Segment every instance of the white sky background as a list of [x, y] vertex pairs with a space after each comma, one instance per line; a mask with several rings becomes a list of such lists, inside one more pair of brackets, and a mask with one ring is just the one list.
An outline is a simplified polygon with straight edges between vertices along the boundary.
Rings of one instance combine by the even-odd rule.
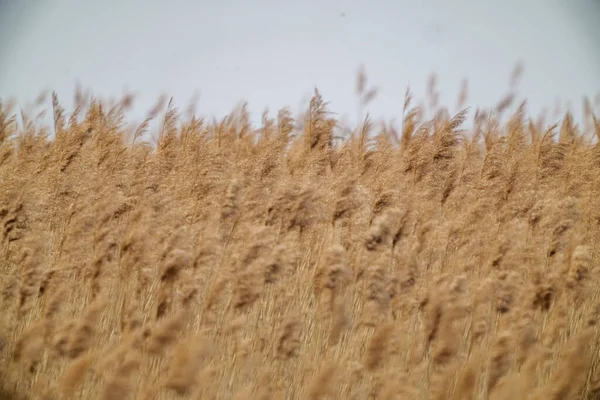
[[0, 0], [0, 98], [16, 97], [20, 106], [34, 99], [43, 89], [56, 90], [63, 103], [71, 107], [76, 81], [100, 97], [120, 96], [126, 86], [139, 94], [132, 117], [141, 120], [162, 92], [173, 97], [182, 111], [196, 92], [200, 93], [199, 114], [223, 116], [242, 100], [247, 100], [255, 122], [267, 106], [274, 116], [282, 106], [291, 106], [295, 112], [306, 105], [316, 85], [332, 110], [354, 122], [357, 108], [355, 81], [358, 67], [364, 63], [370, 84], [379, 87], [378, 97], [368, 106], [374, 117], [401, 119], [404, 93], [408, 84], [419, 100], [424, 98], [429, 73], [437, 72], [441, 103], [453, 108], [463, 77], [469, 80], [468, 106], [492, 107], [507, 93], [511, 71], [520, 59], [525, 69], [519, 87], [519, 99], [527, 98], [530, 112], [536, 114], [546, 106], [552, 111], [558, 99], [571, 103], [578, 119], [584, 94], [593, 99], [600, 90], [600, 0], [424, 0], [353, 0], [180, 0]]

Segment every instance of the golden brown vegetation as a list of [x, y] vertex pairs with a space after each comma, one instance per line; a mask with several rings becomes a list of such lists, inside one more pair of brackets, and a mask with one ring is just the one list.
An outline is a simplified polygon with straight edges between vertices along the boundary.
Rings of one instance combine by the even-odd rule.
[[[343, 136], [317, 92], [301, 125], [284, 109], [272, 120], [265, 114], [261, 129], [252, 128], [245, 110], [213, 123], [181, 116], [170, 102], [154, 147], [142, 141], [150, 122], [161, 110], [160, 104], [142, 125], [129, 132], [123, 114], [131, 98], [110, 107], [78, 95], [79, 107], [69, 118], [53, 96], [54, 137], [23, 114], [19, 125], [6, 104], [0, 106], [0, 386], [3, 398], [84, 399], [160, 399], [179, 398], [234, 399], [600, 399], [599, 293], [600, 227], [600, 146], [566, 114], [559, 126], [530, 121], [522, 106], [504, 125], [491, 113], [478, 112], [470, 132], [461, 131], [465, 112], [451, 116], [442, 109], [428, 122], [407, 97], [401, 133], [387, 126], [377, 131], [368, 119], [355, 131]], [[374, 96], [361, 79], [358, 87], [367, 98]], [[600, 136], [600, 123], [588, 115], [595, 123], [595, 134]]]

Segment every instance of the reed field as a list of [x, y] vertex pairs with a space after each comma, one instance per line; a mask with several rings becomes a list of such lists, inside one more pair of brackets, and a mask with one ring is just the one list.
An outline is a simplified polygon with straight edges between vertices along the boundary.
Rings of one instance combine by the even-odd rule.
[[[562, 113], [557, 123], [528, 115], [525, 104], [506, 114], [511, 97], [492, 110], [467, 113], [465, 96], [450, 111], [430, 99], [431, 119], [407, 92], [401, 124], [381, 124], [369, 118], [352, 130], [338, 122], [317, 89], [306, 111], [295, 116], [288, 108], [264, 117], [261, 126], [252, 126], [247, 108], [241, 107], [222, 120], [201, 119], [177, 108], [174, 102], [159, 101], [143, 123], [133, 126], [125, 116], [133, 98], [127, 95], [111, 104], [77, 92], [74, 111], [67, 113], [57, 96], [36, 99], [53, 123], [46, 127], [35, 112], [19, 112], [5, 98], [0, 106], [0, 399], [508, 399], [600, 399], [600, 124], [587, 101], [585, 123], [578, 125], [571, 113]], [[356, 90], [366, 104], [374, 94], [360, 74]]]

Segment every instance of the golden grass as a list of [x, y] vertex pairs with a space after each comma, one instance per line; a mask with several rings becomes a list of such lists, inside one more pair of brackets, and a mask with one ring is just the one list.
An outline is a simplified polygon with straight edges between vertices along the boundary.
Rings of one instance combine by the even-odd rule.
[[[522, 107], [504, 124], [496, 118], [510, 100], [504, 99], [494, 113], [477, 113], [472, 131], [459, 131], [467, 115], [462, 111], [452, 117], [442, 108], [431, 121], [424, 121], [422, 109], [412, 108], [408, 91], [401, 132], [386, 126], [377, 131], [369, 120], [345, 137], [317, 92], [299, 125], [286, 109], [254, 130], [244, 109], [217, 123], [182, 117], [170, 101], [155, 146], [143, 142], [150, 122], [161, 112], [161, 101], [141, 126], [128, 129], [123, 115], [132, 98], [111, 106], [78, 95], [79, 108], [69, 117], [53, 95], [54, 139], [49, 141], [45, 128], [22, 115], [20, 125], [6, 104], [0, 105], [0, 398], [89, 399], [335, 399], [600, 399], [600, 354], [598, 321], [600, 310], [600, 146], [593, 141], [594, 128], [582, 131], [568, 114], [553, 127], [529, 120]], [[365, 104], [376, 94], [361, 76], [358, 87]], [[431, 105], [437, 109], [437, 94], [431, 89]], [[600, 123], [587, 114], [599, 136]], [[465, 104], [466, 84], [458, 102]]]

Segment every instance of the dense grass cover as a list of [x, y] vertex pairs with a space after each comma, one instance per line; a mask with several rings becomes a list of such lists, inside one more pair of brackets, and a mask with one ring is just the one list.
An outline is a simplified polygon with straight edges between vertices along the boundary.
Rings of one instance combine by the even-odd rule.
[[[284, 109], [273, 120], [266, 114], [259, 130], [251, 126], [244, 108], [215, 123], [180, 114], [173, 104], [156, 108], [142, 125], [130, 130], [124, 120], [130, 97], [112, 105], [78, 95], [78, 109], [69, 117], [53, 95], [53, 128], [46, 129], [25, 115], [15, 117], [6, 103], [0, 107], [0, 375], [1, 398], [74, 399], [548, 399], [600, 398], [599, 344], [600, 290], [600, 149], [592, 131], [581, 130], [567, 113], [555, 127], [529, 118], [523, 107], [501, 124], [495, 112], [478, 112], [469, 131], [462, 131], [467, 113], [452, 115], [440, 108], [429, 122], [407, 96], [402, 129], [375, 126], [368, 118], [355, 130], [343, 131], [317, 91], [305, 115], [298, 122]], [[150, 122], [161, 115], [155, 146], [144, 142]], [[359, 82], [360, 94], [372, 96], [366, 88]], [[599, 136], [600, 123], [589, 115]]]

